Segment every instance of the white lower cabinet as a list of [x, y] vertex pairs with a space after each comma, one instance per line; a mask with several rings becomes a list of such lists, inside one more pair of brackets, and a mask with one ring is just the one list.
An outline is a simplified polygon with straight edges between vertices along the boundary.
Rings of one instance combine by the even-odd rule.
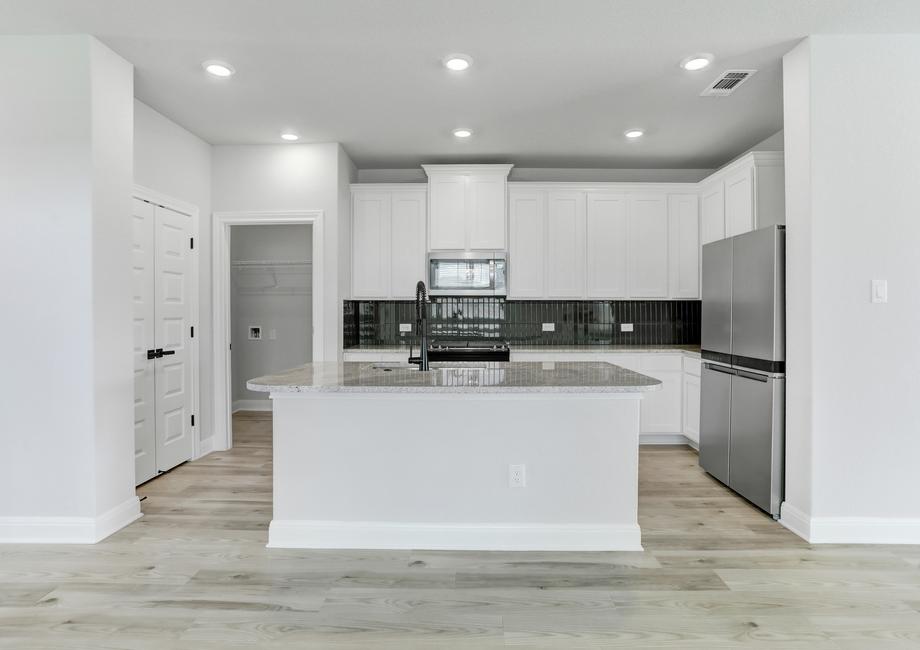
[[699, 441], [701, 399], [701, 360], [697, 358], [685, 357], [683, 361], [683, 433], [690, 441], [693, 446], [698, 448]]
[[648, 354], [641, 357], [639, 372], [657, 379], [663, 383], [660, 390], [647, 393], [643, 398], [640, 411], [641, 415], [640, 432], [654, 434], [680, 434], [682, 426], [682, 355], [658, 354]]

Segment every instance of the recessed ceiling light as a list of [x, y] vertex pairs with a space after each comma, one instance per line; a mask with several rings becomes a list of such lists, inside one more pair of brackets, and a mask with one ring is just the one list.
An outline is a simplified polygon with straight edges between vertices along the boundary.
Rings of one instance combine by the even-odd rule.
[[712, 54], [704, 53], [695, 54], [686, 58], [681, 61], [680, 65], [684, 70], [691, 71], [696, 71], [704, 69], [710, 65], [714, 58]]
[[644, 134], [644, 130], [640, 129], [629, 129], [624, 132], [624, 136], [630, 139], [636, 139], [642, 137]]
[[463, 71], [468, 69], [472, 64], [472, 58], [464, 54], [450, 54], [442, 60], [445, 67], [452, 71]]
[[295, 141], [299, 140], [299, 135], [291, 132], [285, 132], [281, 134], [281, 138], [286, 141]]
[[471, 137], [473, 133], [472, 129], [466, 128], [458, 128], [453, 131], [453, 135], [458, 138], [463, 139]]
[[230, 65], [221, 61], [210, 60], [202, 63], [202, 67], [211, 75], [216, 77], [225, 78], [231, 77], [235, 73], [235, 69]]

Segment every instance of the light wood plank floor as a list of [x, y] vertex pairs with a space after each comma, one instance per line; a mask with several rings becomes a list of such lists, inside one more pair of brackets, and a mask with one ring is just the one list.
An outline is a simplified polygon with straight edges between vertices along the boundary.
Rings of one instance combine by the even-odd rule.
[[645, 553], [511, 553], [392, 551], [355, 552], [272, 550], [264, 548], [271, 511], [271, 422], [269, 414], [238, 414], [234, 419], [236, 448], [186, 465], [142, 487], [144, 518], [96, 546], [0, 546], [0, 648], [122, 649], [313, 648], [349, 649], [636, 648], [749, 648], [878, 650], [920, 647], [920, 547], [810, 547], [707, 477], [697, 466], [695, 453], [681, 447], [642, 449], [640, 474], [641, 514]]

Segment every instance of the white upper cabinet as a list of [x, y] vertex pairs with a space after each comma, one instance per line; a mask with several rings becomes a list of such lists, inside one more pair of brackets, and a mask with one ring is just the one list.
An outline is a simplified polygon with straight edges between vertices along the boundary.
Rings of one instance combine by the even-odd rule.
[[545, 248], [546, 221], [545, 217], [546, 193], [512, 190], [509, 194], [509, 223], [510, 238], [509, 255], [511, 262], [509, 277], [509, 298], [519, 299], [530, 298], [542, 298], [545, 293], [544, 277], [546, 264]]
[[390, 270], [390, 295], [394, 298], [415, 298], [415, 285], [420, 280], [426, 280], [426, 236], [427, 194], [424, 190], [417, 191], [394, 191], [391, 196]]
[[352, 297], [369, 299], [414, 298], [415, 283], [425, 278], [427, 193], [424, 186], [353, 186], [352, 195]]
[[429, 178], [430, 234], [430, 250], [463, 250], [467, 248], [467, 188], [468, 176], [464, 175], [439, 174]]
[[628, 292], [627, 281], [628, 249], [628, 214], [627, 195], [623, 193], [589, 193], [587, 197], [586, 214], [586, 295], [590, 298], [625, 298]]
[[677, 299], [698, 299], [700, 295], [700, 242], [699, 197], [693, 193], [668, 196], [669, 242], [669, 297]]
[[668, 296], [668, 208], [666, 195], [630, 195], [628, 228], [629, 234], [628, 294], [632, 298], [662, 298]]
[[700, 187], [701, 225], [701, 243], [705, 244], [767, 226], [785, 223], [785, 195], [784, 158], [782, 152], [753, 152], [745, 155], [701, 182]]
[[389, 244], [391, 196], [388, 192], [370, 191], [372, 192], [355, 192], [353, 196], [353, 247], [352, 251], [353, 267], [353, 293], [355, 297], [386, 297], [389, 292]]
[[729, 175], [724, 179], [725, 220], [726, 238], [754, 230], [754, 201], [753, 180], [754, 168], [750, 166]]
[[468, 184], [469, 208], [469, 248], [473, 250], [502, 250], [506, 248], [506, 173], [474, 174], [469, 176]]
[[429, 179], [429, 250], [506, 250], [506, 232], [507, 178], [512, 165], [423, 165]]
[[700, 194], [701, 225], [700, 231], [701, 245], [725, 238], [724, 184], [720, 179], [703, 185]]
[[[584, 192], [549, 192], [547, 196], [546, 261], [546, 297], [551, 299], [560, 298], [579, 298], [585, 295], [585, 234], [586, 198]], [[509, 263], [514, 274], [514, 262], [513, 257]]]

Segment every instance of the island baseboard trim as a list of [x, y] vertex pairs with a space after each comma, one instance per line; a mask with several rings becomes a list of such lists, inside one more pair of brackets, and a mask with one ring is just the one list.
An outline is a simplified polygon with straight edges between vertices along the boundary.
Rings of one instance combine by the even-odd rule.
[[285, 520], [272, 520], [269, 530], [268, 548], [357, 549], [479, 550], [528, 551], [642, 551], [640, 527], [636, 524], [607, 525], [557, 524], [451, 524]]
[[0, 517], [0, 544], [9, 543], [50, 544], [94, 544], [104, 539], [142, 516], [138, 496], [133, 496], [97, 517], [46, 516], [40, 517]]

